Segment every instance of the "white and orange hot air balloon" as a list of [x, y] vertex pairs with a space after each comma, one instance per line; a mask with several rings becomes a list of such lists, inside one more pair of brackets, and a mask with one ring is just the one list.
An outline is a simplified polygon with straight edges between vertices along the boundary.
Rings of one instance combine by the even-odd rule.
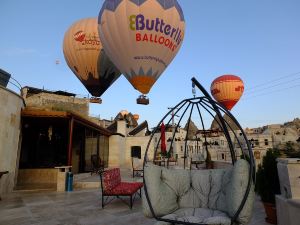
[[136, 121], [138, 121], [140, 116], [138, 114], [134, 114], [133, 117]]
[[218, 102], [223, 105], [226, 109], [231, 110], [236, 103], [238, 102], [242, 95], [244, 90], [244, 86], [243, 82], [240, 77], [233, 75], [224, 75], [217, 78], [212, 82], [211, 87], [211, 93], [217, 102]]
[[118, 70], [106, 55], [103, 49], [98, 33], [98, 27], [97, 18], [85, 18], [87, 19], [82, 19], [76, 22], [69, 28], [65, 34], [63, 44], [63, 50], [66, 61], [69, 67], [90, 93], [94, 96], [100, 97], [121, 74]]
[[125, 116], [129, 114], [130, 113], [126, 110], [121, 110], [120, 113], [122, 116]]
[[98, 17], [99, 31], [100, 38], [103, 44], [104, 50], [112, 61], [132, 85], [136, 89], [143, 94], [147, 94], [156, 81], [171, 62], [179, 50], [183, 41], [185, 29], [185, 22], [183, 13], [181, 8], [176, 0], [105, 0]]

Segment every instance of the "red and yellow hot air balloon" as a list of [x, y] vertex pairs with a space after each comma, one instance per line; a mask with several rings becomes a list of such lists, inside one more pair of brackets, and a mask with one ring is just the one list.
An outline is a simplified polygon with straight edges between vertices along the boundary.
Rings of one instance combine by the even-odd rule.
[[132, 85], [136, 89], [143, 94], [147, 94], [156, 81], [171, 62], [179, 50], [181, 46], [184, 37], [185, 25], [184, 16], [181, 8], [176, 0], [124, 0], [120, 1], [110, 0], [105, 0], [98, 17], [99, 29], [99, 34], [105, 51], [112, 61]]
[[226, 109], [231, 110], [236, 103], [238, 102], [242, 95], [244, 90], [244, 86], [243, 82], [240, 77], [233, 75], [224, 75], [217, 78], [212, 82], [211, 87], [211, 93], [217, 102], [218, 102], [223, 105]]
[[69, 28], [65, 34], [63, 44], [63, 50], [66, 61], [69, 67], [90, 93], [94, 96], [100, 97], [121, 74], [118, 70], [106, 55], [102, 47], [98, 33], [98, 25], [97, 18], [85, 18], [87, 19], [82, 19], [76, 22]]

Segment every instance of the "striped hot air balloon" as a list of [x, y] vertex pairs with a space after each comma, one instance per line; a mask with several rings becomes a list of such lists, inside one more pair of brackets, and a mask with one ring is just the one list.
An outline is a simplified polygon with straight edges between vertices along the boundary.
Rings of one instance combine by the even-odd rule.
[[85, 18], [87, 19], [82, 19], [76, 22], [69, 28], [65, 34], [63, 44], [63, 50], [66, 61], [69, 67], [90, 93], [94, 96], [100, 97], [120, 75], [120, 73], [106, 55], [102, 47], [98, 33], [98, 25], [97, 18]]
[[233, 75], [224, 75], [217, 78], [212, 82], [211, 87], [211, 93], [215, 100], [224, 106], [226, 109], [231, 110], [236, 103], [238, 102], [242, 95], [244, 90], [244, 86], [243, 82], [240, 77]]
[[143, 94], [147, 94], [156, 81], [171, 62], [179, 50], [181, 46], [184, 37], [185, 25], [184, 16], [181, 8], [176, 0], [105, 0], [98, 17], [99, 29], [99, 34], [105, 51], [112, 61], [132, 85], [136, 89]]

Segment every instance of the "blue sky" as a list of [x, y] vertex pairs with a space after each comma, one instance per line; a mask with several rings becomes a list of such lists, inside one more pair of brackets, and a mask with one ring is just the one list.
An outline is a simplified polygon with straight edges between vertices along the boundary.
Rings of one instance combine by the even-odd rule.
[[[149, 106], [137, 105], [135, 101], [139, 94], [122, 75], [102, 96], [103, 104], [90, 104], [90, 113], [108, 119], [115, 116], [118, 112], [124, 109], [140, 115], [140, 121], [147, 120], [153, 127], [168, 110], [167, 108], [174, 105], [181, 100], [192, 96], [190, 78], [195, 76], [202, 85], [208, 90], [212, 81], [217, 77], [224, 74], [234, 74], [241, 77], [245, 85], [245, 93], [233, 109], [232, 112], [243, 127], [255, 127], [268, 124], [285, 122], [300, 116], [300, 106], [299, 102], [300, 90], [300, 0], [250, 0], [246, 1], [234, 0], [219, 1], [215, 0], [178, 0], [184, 12], [186, 23], [186, 32], [182, 47], [175, 58], [155, 84], [148, 95], [150, 102]], [[65, 32], [71, 24], [80, 19], [90, 17], [97, 17], [104, 0], [77, 1], [73, 0], [28, 0], [24, 1], [10, 0], [0, 0], [0, 26], [1, 30], [0, 43], [0, 67], [8, 72], [24, 86], [30, 86], [52, 90], [63, 90], [83, 95], [89, 94], [67, 65], [62, 52], [62, 43]], [[56, 65], [55, 60], [60, 60], [60, 64]]]

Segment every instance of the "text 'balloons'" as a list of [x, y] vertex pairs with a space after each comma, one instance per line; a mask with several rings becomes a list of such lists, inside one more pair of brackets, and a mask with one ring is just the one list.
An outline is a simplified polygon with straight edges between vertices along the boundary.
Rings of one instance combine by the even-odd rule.
[[156, 81], [171, 62], [180, 48], [184, 37], [185, 27], [185, 23], [182, 9], [176, 0], [105, 0], [98, 17], [99, 31], [100, 38], [103, 44], [104, 50], [112, 61], [132, 85], [132, 86], [143, 94], [147, 94]]

